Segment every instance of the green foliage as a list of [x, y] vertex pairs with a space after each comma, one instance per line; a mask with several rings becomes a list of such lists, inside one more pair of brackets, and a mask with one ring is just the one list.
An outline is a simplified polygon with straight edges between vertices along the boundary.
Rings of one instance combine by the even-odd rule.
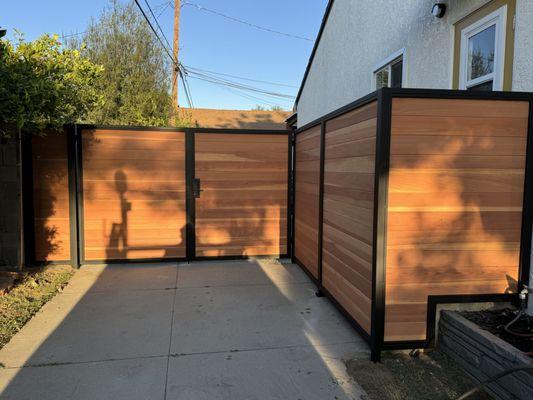
[[0, 41], [0, 137], [14, 137], [20, 133], [25, 134], [31, 133], [40, 134], [46, 129], [59, 130], [63, 125], [81, 120], [102, 100], [93, 84], [103, 69], [85, 58], [76, 50], [64, 49], [56, 36], [45, 35], [32, 42], [25, 42], [23, 36], [19, 34], [16, 44], [4, 39]]
[[104, 10], [98, 20], [92, 20], [82, 40], [72, 40], [68, 45], [77, 49], [94, 63], [104, 66], [104, 72], [96, 83], [97, 90], [104, 96], [104, 104], [89, 114], [89, 121], [98, 124], [166, 126], [173, 115], [170, 90], [172, 63], [153, 33], [132, 2], [123, 5], [117, 1], [113, 0], [108, 8]]

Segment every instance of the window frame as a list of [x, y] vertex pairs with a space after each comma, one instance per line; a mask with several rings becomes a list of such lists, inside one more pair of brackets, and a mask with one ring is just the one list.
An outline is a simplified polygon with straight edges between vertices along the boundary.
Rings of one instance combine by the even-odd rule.
[[[492, 80], [492, 91], [499, 91], [503, 90], [505, 55], [507, 12], [507, 4], [503, 6], [461, 30], [460, 51], [459, 82], [459, 90], [466, 90]], [[469, 39], [491, 26], [495, 26], [495, 43], [493, 72], [468, 81], [468, 72], [469, 64], [468, 60], [469, 52], [468, 54]]]
[[402, 78], [401, 87], [406, 87], [406, 58], [405, 56], [406, 52], [405, 47], [395, 52], [379, 63], [375, 65], [372, 70], [371, 79], [371, 86], [373, 91], [377, 89], [376, 81], [377, 73], [385, 69], [389, 70], [388, 71], [388, 78], [387, 87], [391, 87], [390, 86], [392, 75], [392, 65], [393, 65], [401, 61], [402, 63]]

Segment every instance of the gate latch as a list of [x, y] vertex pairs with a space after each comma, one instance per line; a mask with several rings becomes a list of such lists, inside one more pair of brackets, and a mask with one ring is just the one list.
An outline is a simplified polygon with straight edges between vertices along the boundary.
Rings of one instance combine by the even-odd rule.
[[193, 183], [192, 187], [192, 191], [194, 196], [194, 198], [200, 198], [200, 195], [203, 190], [202, 188], [201, 190], [201, 183], [200, 179], [196, 178], [194, 178], [192, 183]]

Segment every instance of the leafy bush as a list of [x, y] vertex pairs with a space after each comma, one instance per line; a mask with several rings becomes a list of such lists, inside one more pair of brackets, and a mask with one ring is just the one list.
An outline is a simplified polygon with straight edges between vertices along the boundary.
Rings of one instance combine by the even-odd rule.
[[57, 36], [44, 35], [35, 41], [25, 42], [23, 36], [19, 34], [15, 45], [7, 40], [0, 40], [0, 137], [11, 138], [19, 134], [40, 133], [46, 130], [59, 130], [66, 124], [77, 122], [84, 119], [93, 108], [102, 103], [102, 96], [95, 86], [95, 82], [103, 71], [102, 67], [90, 61], [77, 50], [64, 48], [59, 41]]

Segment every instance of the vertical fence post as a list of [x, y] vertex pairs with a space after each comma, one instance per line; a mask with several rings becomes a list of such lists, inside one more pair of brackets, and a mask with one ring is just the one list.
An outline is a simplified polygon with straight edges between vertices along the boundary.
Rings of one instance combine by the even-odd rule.
[[[533, 155], [530, 153], [533, 152], [533, 97], [529, 101], [529, 109], [526, 154], [526, 158], [523, 203], [522, 218], [521, 239], [518, 284], [518, 291], [522, 290], [523, 285], [532, 286], [533, 282], [529, 282], [532, 257], [531, 258], [533, 219]], [[530, 299], [529, 304], [533, 304]]]
[[384, 341], [385, 309], [385, 290], [386, 240], [388, 191], [390, 148], [392, 100], [392, 95], [390, 89], [381, 89], [378, 93], [375, 170], [374, 191], [373, 245], [372, 252], [372, 274], [373, 278], [372, 293], [371, 326], [371, 360], [375, 362], [380, 361], [382, 348]]
[[70, 260], [72, 268], [79, 268], [80, 264], [79, 243], [79, 228], [78, 219], [79, 215], [78, 206], [78, 161], [78, 133], [76, 125], [72, 125], [67, 128], [67, 148], [68, 170], [69, 211], [70, 250]]
[[321, 127], [320, 140], [320, 156], [319, 179], [319, 199], [318, 232], [318, 272], [317, 270], [319, 289], [317, 293], [318, 298], [324, 296], [322, 289], [323, 281], [322, 277], [323, 273], [322, 263], [323, 265], [323, 219], [324, 197], [324, 181], [325, 159], [325, 144], [326, 122], [322, 120], [320, 127]]
[[196, 256], [195, 214], [195, 197], [193, 191], [193, 183], [195, 176], [195, 132], [190, 129], [185, 129], [185, 157], [186, 179], [186, 259], [189, 261], [193, 260]]
[[294, 200], [295, 172], [294, 161], [295, 157], [294, 136], [294, 131], [288, 131], [288, 174], [287, 183], [288, 187], [287, 212], [287, 236], [286, 240], [287, 246], [287, 255], [293, 263], [294, 259], [294, 211], [295, 205]]

